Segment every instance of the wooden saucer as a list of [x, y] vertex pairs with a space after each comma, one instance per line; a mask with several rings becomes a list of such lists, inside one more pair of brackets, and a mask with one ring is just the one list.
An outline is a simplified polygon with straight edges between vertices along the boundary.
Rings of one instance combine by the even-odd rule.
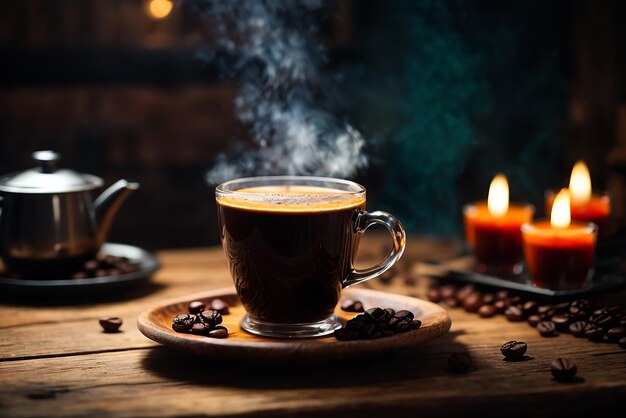
[[[422, 326], [418, 329], [404, 333], [372, 340], [338, 341], [332, 336], [310, 339], [278, 339], [255, 336], [240, 329], [239, 324], [245, 312], [233, 288], [226, 288], [190, 295], [143, 312], [138, 318], [138, 328], [147, 337], [166, 346], [196, 354], [225, 359], [293, 361], [298, 360], [333, 360], [366, 356], [390, 350], [410, 347], [438, 337], [448, 332], [451, 322], [445, 309], [436, 304], [416, 298], [372, 290], [353, 288], [342, 291], [342, 297], [360, 300], [365, 308], [378, 307], [412, 311], [417, 319], [422, 320]], [[178, 313], [186, 313], [189, 301], [200, 300], [206, 303], [218, 297], [230, 305], [230, 315], [223, 315], [223, 325], [230, 331], [227, 339], [217, 339], [172, 331], [171, 326], [172, 320]], [[335, 314], [347, 321], [357, 314], [344, 312], [338, 307]]]

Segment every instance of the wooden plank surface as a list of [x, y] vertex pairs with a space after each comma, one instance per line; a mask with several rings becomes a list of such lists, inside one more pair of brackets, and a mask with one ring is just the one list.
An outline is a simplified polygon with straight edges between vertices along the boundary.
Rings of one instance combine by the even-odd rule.
[[[451, 310], [452, 328], [446, 336], [421, 346], [367, 359], [311, 365], [305, 364], [285, 368], [278, 364], [216, 362], [167, 349], [148, 340], [136, 330], [135, 321], [139, 312], [173, 298], [230, 284], [228, 270], [221, 249], [163, 251], [158, 255], [163, 267], [149, 288], [120, 296], [120, 302], [107, 298], [59, 306], [3, 300], [0, 309], [0, 416], [150, 416], [319, 415], [373, 416], [433, 414], [466, 416], [471, 409], [485, 416], [551, 416], [602, 410], [622, 404], [626, 393], [626, 351], [613, 344], [599, 344], [565, 335], [549, 339], [542, 338], [525, 323], [512, 323], [501, 317], [482, 319], [458, 309]], [[421, 258], [444, 258], [454, 253], [453, 246], [425, 239], [412, 241], [403, 265], [419, 270], [413, 262]], [[581, 380], [568, 384], [554, 382], [549, 371], [549, 361], [558, 356], [570, 357], [577, 363]], [[386, 284], [378, 280], [365, 283], [370, 288], [424, 297], [430, 279], [420, 277], [416, 287], [406, 285], [400, 277]], [[500, 344], [512, 339], [528, 342], [530, 361], [505, 362], [499, 351]], [[475, 363], [468, 373], [457, 375], [447, 371], [447, 357], [454, 352], [469, 352]], [[103, 334], [96, 319], [107, 314], [124, 318], [123, 333]]]

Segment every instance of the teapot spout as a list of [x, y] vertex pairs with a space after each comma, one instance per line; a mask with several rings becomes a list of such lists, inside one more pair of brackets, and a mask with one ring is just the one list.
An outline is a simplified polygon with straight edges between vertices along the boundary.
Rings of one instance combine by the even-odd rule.
[[97, 238], [99, 246], [103, 244], [108, 236], [114, 218], [121, 206], [130, 194], [139, 188], [139, 183], [126, 181], [122, 179], [113, 184], [98, 196], [94, 203], [95, 216], [98, 227]]

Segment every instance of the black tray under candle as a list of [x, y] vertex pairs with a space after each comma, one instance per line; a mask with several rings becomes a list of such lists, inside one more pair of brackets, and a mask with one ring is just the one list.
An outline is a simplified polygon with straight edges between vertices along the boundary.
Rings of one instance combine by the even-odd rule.
[[626, 288], [626, 229], [598, 243], [592, 276], [583, 287], [574, 289], [560, 290], [534, 287], [530, 282], [528, 272], [524, 270], [518, 275], [503, 277], [486, 273], [476, 272], [474, 269], [475, 261], [469, 249], [456, 259], [430, 263], [437, 265], [439, 272], [430, 275], [442, 281], [466, 284], [470, 283], [480, 287], [489, 288], [496, 290], [505, 289], [517, 294], [523, 295], [546, 302], [553, 303], [581, 298], [614, 290]]

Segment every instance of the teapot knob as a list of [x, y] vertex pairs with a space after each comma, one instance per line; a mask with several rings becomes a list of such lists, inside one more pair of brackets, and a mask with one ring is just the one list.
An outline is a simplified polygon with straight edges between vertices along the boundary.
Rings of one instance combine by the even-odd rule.
[[34, 151], [31, 157], [35, 160], [38, 161], [42, 172], [45, 173], [52, 173], [56, 169], [57, 163], [60, 158], [60, 154], [54, 151], [50, 150]]

